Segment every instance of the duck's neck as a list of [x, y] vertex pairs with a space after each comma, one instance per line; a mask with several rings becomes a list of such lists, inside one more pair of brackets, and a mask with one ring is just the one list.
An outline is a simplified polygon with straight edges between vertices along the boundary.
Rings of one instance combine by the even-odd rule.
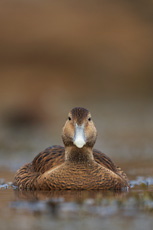
[[85, 163], [90, 162], [94, 160], [92, 148], [88, 147], [78, 148], [75, 146], [65, 146], [65, 161], [80, 163]]

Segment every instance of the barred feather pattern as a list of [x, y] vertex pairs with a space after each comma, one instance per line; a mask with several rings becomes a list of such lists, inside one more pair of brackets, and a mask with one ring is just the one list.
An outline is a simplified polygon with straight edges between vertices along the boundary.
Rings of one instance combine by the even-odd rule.
[[105, 189], [121, 190], [125, 188], [129, 187], [128, 179], [125, 173], [111, 161], [111, 159], [103, 153], [97, 150], [93, 149], [94, 161], [85, 164], [72, 162], [70, 166], [68, 162], [65, 162], [65, 151], [64, 147], [60, 146], [51, 146], [43, 151], [37, 155], [31, 163], [26, 164], [18, 170], [15, 176], [14, 183], [20, 190], [35, 190], [72, 189], [85, 189], [89, 190], [94, 189], [100, 189], [107, 190]]

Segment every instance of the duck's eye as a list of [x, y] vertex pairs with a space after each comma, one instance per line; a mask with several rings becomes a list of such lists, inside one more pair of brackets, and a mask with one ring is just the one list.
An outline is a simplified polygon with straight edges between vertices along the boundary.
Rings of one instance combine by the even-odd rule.
[[71, 117], [68, 117], [69, 122], [71, 119]]
[[91, 117], [90, 118], [89, 116], [88, 121], [91, 121]]

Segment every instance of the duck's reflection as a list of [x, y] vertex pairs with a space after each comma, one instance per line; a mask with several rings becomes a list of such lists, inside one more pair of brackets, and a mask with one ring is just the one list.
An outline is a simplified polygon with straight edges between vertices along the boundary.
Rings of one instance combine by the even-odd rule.
[[[118, 213], [120, 209], [120, 204], [126, 197], [128, 193], [126, 192], [105, 191], [99, 190], [89, 190], [91, 191], [83, 190], [62, 190], [40, 191], [30, 191], [22, 190], [24, 191], [15, 190], [16, 201], [12, 203], [13, 209], [19, 209], [25, 211], [29, 213], [34, 213], [34, 215], [46, 215], [50, 217], [57, 218], [76, 218], [80, 216], [82, 217], [88, 215], [108, 216], [113, 215]], [[111, 202], [114, 200], [120, 202]]]
[[65, 202], [82, 202], [86, 200], [87, 199], [93, 199], [98, 201], [99, 200], [106, 198], [114, 198], [114, 199], [118, 198], [122, 198], [126, 196], [128, 192], [112, 191], [93, 190], [88, 191], [86, 190], [55, 190], [45, 191], [37, 190], [33, 191], [19, 190], [13, 190], [15, 191], [15, 195], [18, 200], [26, 200], [31, 201], [44, 200], [48, 200], [52, 199], [54, 200], [61, 199]]

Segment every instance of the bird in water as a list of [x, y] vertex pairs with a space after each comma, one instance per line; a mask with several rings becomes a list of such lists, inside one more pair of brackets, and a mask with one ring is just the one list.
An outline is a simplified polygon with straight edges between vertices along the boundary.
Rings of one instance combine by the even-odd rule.
[[19, 169], [16, 174], [14, 180], [14, 185], [18, 187], [19, 190], [69, 190], [93, 190], [97, 189], [108, 190], [121, 190], [129, 187], [128, 179], [125, 173], [111, 161], [111, 159], [103, 153], [97, 150], [93, 149], [97, 136], [97, 131], [90, 113], [86, 108], [76, 107], [71, 110], [62, 131], [62, 138], [64, 145], [64, 147], [58, 145], [52, 146], [39, 153], [33, 160], [31, 163], [26, 164]]

